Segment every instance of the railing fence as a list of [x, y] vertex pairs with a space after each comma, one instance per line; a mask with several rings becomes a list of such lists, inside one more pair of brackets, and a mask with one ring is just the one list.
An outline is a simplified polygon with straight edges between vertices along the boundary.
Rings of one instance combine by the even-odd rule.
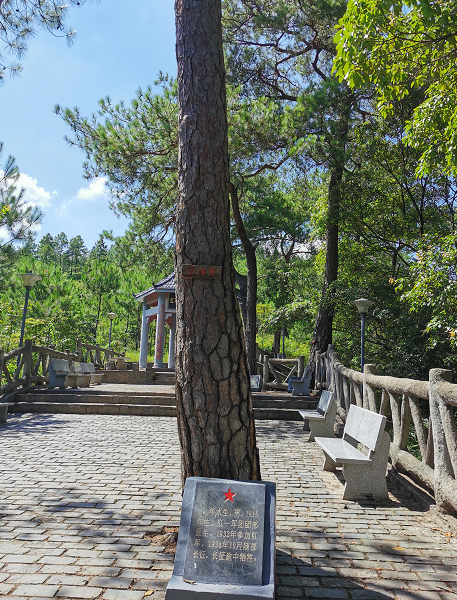
[[[457, 405], [457, 385], [451, 383], [451, 371], [440, 369], [431, 369], [428, 382], [378, 375], [375, 365], [366, 364], [363, 373], [345, 367], [332, 345], [325, 353], [317, 354], [315, 380], [316, 389], [328, 389], [334, 393], [338, 408], [338, 416], [344, 424], [347, 412], [351, 404], [385, 415], [389, 418], [392, 431], [392, 439], [390, 455], [394, 467], [434, 492], [437, 506], [445, 510], [457, 510], [457, 431], [455, 414]], [[412, 440], [417, 440], [415, 451], [419, 459], [407, 449]]]

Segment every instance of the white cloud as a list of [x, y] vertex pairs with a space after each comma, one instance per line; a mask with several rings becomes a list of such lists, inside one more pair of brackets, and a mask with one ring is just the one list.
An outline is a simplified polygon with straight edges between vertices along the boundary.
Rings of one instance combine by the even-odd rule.
[[91, 201], [102, 197], [106, 197], [107, 191], [105, 185], [107, 181], [106, 177], [95, 178], [87, 187], [79, 189], [76, 196], [77, 199]]
[[28, 175], [21, 173], [16, 184], [17, 189], [23, 188], [25, 189], [24, 200], [28, 205], [37, 206], [41, 208], [49, 208], [51, 204], [51, 197], [57, 195], [57, 191], [49, 192], [42, 187], [38, 186], [37, 179], [33, 178]]

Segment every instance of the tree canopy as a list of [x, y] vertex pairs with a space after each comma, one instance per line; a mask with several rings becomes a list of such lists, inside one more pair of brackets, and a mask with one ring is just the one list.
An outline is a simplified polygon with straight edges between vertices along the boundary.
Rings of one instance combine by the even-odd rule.
[[[56, 36], [63, 37], [71, 44], [75, 37], [76, 31], [66, 27], [66, 21], [69, 5], [60, 3], [55, 0], [1, 0], [0, 5], [0, 82], [4, 79], [7, 72], [13, 75], [18, 74], [22, 68], [20, 64], [13, 59], [20, 59], [26, 54], [28, 41], [34, 37], [39, 29], [44, 29]], [[69, 0], [71, 5], [78, 6], [84, 5], [87, 0]]]
[[395, 110], [394, 101], [403, 98], [414, 90], [420, 89], [424, 91], [424, 100], [417, 106], [411, 119], [406, 125], [408, 143], [419, 150], [421, 154], [417, 169], [418, 175], [439, 170], [451, 175], [457, 175], [457, 3], [453, 0], [443, 0], [437, 3], [426, 0], [350, 0], [346, 12], [339, 23], [336, 38], [338, 52], [334, 65], [334, 70], [341, 80], [347, 82], [353, 88], [370, 88], [377, 97], [380, 110], [384, 115]]

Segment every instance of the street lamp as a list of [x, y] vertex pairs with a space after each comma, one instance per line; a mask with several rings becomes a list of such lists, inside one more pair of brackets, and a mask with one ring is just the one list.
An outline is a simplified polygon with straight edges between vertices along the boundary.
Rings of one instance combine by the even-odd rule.
[[361, 317], [361, 368], [362, 374], [364, 369], [364, 352], [365, 330], [365, 317], [368, 312], [369, 307], [375, 303], [371, 301], [363, 298], [350, 302], [356, 306]]
[[[26, 290], [25, 295], [25, 299], [22, 320], [19, 347], [22, 347], [24, 335], [26, 318], [28, 303], [29, 295], [31, 288], [42, 278], [32, 273], [28, 273], [24, 274], [20, 274], [19, 277], [21, 278]], [[17, 362], [19, 365], [20, 356], [18, 356]]]
[[111, 347], [111, 346], [112, 326], [114, 317], [116, 316], [116, 313], [111, 312], [107, 314], [110, 320], [110, 325], [109, 340], [108, 349], [112, 348]]

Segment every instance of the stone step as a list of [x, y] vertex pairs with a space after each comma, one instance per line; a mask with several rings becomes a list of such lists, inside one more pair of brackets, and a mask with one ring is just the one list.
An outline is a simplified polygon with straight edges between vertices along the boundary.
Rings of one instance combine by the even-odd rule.
[[117, 370], [101, 370], [103, 371], [96, 371], [103, 374], [102, 383], [129, 384], [133, 385], [137, 384], [152, 384], [156, 383], [156, 373], [152, 371], [139, 371]]
[[[20, 394], [17, 401], [28, 403], [34, 402], [49, 403], [118, 404], [143, 405], [147, 405], [151, 406], [155, 405], [176, 406], [175, 394], [160, 393], [134, 394], [128, 392], [112, 393], [88, 389], [71, 392], [67, 390], [60, 391], [52, 390], [44, 390], [40, 392], [35, 392], [27, 394]], [[289, 397], [282, 399], [267, 397], [259, 397], [254, 395], [252, 399], [254, 409], [293, 410], [311, 410], [316, 408], [317, 404], [317, 400], [304, 398], [304, 399]]]
[[156, 374], [154, 381], [154, 384], [163, 384], [167, 385], [176, 383], [176, 378], [174, 374], [175, 373], [166, 374], [160, 373], [162, 374]]
[[65, 403], [113, 404], [146, 405], [152, 406], [156, 405], [175, 406], [176, 402], [174, 395], [135, 395], [135, 396], [124, 394], [120, 395], [114, 394], [99, 394], [61, 393], [57, 395], [33, 393], [34, 394], [21, 394], [17, 397], [19, 402], [32, 403], [54, 403], [61, 404]]
[[159, 416], [176, 417], [176, 406], [171, 406], [159, 405], [117, 404], [89, 403], [61, 402], [19, 402], [10, 407], [9, 413], [46, 413], [69, 414], [103, 414], [145, 416]]
[[[8, 408], [10, 413], [47, 413], [70, 414], [102, 414], [176, 417], [176, 406], [156, 405], [120, 404], [110, 404], [82, 402], [18, 402]], [[256, 419], [301, 421], [301, 418], [297, 410], [289, 409], [259, 408], [254, 408], [254, 414]]]

